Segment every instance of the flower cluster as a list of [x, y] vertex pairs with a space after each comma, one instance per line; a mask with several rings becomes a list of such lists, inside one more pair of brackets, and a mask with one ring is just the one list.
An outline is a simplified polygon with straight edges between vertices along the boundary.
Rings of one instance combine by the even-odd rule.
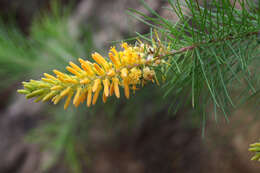
[[92, 59], [96, 62], [92, 62], [79, 58], [80, 67], [72, 62], [66, 68], [71, 74], [64, 73], [57, 70], [53, 70], [55, 76], [45, 73], [43, 78], [39, 81], [31, 80], [28, 82], [23, 82], [24, 88], [17, 91], [20, 93], [25, 94], [27, 98], [37, 97], [35, 101], [46, 101], [51, 100], [55, 105], [63, 98], [67, 97], [65, 102], [64, 109], [66, 109], [73, 98], [73, 103], [76, 107], [86, 100], [86, 105], [89, 106], [96, 103], [100, 93], [103, 89], [102, 97], [104, 102], [106, 102], [107, 98], [114, 94], [118, 99], [120, 96], [120, 86], [124, 88], [124, 93], [126, 98], [130, 98], [130, 89], [134, 92], [141, 86], [150, 81], [155, 82], [156, 80], [155, 72], [152, 67], [155, 66], [160, 62], [160, 58], [164, 56], [167, 50], [160, 44], [149, 45], [141, 42], [134, 45], [130, 45], [124, 42], [121, 45], [123, 51], [117, 51], [115, 47], [111, 48], [108, 54], [109, 60], [103, 57], [98, 53], [92, 53]]

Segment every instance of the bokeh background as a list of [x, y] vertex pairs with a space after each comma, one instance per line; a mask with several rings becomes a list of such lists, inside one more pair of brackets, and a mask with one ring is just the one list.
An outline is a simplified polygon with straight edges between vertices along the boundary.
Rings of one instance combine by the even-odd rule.
[[[64, 71], [66, 64], [71, 60], [75, 62], [78, 57], [88, 58], [95, 50], [105, 55], [109, 47], [118, 41], [136, 36], [135, 32], [143, 34], [148, 33], [151, 28], [127, 14], [127, 9], [132, 8], [151, 16], [138, 0], [62, 0], [58, 1], [44, 0], [0, 0], [0, 134], [0, 173], [36, 173], [47, 172], [64, 173], [68, 172], [111, 173], [119, 172], [130, 173], [145, 173], [169, 172], [188, 173], [218, 172], [227, 173], [257, 173], [260, 169], [260, 164], [249, 160], [253, 153], [248, 153], [248, 146], [259, 139], [260, 121], [258, 120], [259, 110], [249, 102], [233, 112], [228, 124], [222, 116], [217, 123], [209, 106], [205, 134], [202, 138], [202, 127], [200, 115], [194, 115], [189, 106], [181, 107], [177, 114], [168, 111], [170, 100], [161, 97], [163, 93], [159, 86], [148, 86], [138, 92], [129, 100], [122, 99], [118, 100], [111, 98], [106, 105], [101, 103], [91, 108], [86, 108], [84, 105], [77, 109], [70, 107], [68, 111], [63, 110], [62, 103], [57, 106], [46, 103], [36, 103], [17, 94], [16, 90], [22, 87], [21, 82], [32, 78], [39, 79], [44, 71], [50, 73], [53, 68]], [[168, 10], [169, 6], [166, 0], [147, 0], [148, 5], [161, 15], [174, 21], [178, 18]]]

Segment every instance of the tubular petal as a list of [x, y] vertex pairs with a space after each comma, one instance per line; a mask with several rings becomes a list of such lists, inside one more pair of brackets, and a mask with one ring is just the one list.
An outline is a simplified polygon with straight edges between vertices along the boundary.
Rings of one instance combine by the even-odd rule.
[[37, 90], [36, 90], [31, 93], [26, 95], [26, 97], [27, 99], [40, 95], [44, 92], [44, 89], [39, 89]]
[[92, 90], [94, 92], [98, 89], [101, 83], [100, 79], [96, 79], [94, 82], [94, 84]]
[[103, 103], [106, 103], [107, 99], [107, 98], [104, 92], [103, 93], [103, 98], [102, 96]]
[[109, 95], [112, 96], [114, 92], [114, 86], [113, 81], [110, 86], [110, 88]]
[[91, 104], [92, 94], [92, 90], [90, 89], [88, 89], [87, 100], [87, 105], [89, 108]]
[[91, 81], [88, 79], [84, 79], [80, 81], [80, 84], [87, 84]]
[[119, 60], [110, 52], [109, 55], [110, 60], [113, 62], [117, 70], [119, 68], [120, 64]]
[[106, 79], [104, 80], [103, 81], [104, 89], [104, 93], [107, 98], [109, 95], [109, 81], [110, 80]]
[[116, 73], [115, 73], [114, 69], [110, 69], [112, 70], [109, 70], [107, 74], [109, 77], [113, 77]]
[[53, 71], [56, 75], [61, 77], [64, 78], [65, 78], [65, 74], [55, 69]]
[[61, 90], [63, 87], [59, 85], [58, 85], [51, 87], [51, 90]]
[[94, 65], [93, 65], [97, 73], [97, 74], [101, 76], [105, 74], [104, 70], [102, 70], [100, 66], [98, 64], [94, 63]]
[[128, 72], [127, 68], [123, 68], [121, 71], [121, 76], [123, 79], [127, 77], [128, 76]]
[[117, 98], [120, 98], [120, 93], [118, 84], [119, 82], [118, 78], [113, 78], [114, 91]]
[[91, 64], [87, 61], [84, 61], [84, 60], [80, 58], [78, 59], [81, 64], [81, 66], [87, 73], [88, 74], [91, 76], [95, 75], [94, 74], [94, 72], [93, 72]]
[[55, 105], [63, 98], [59, 95], [57, 95], [57, 98], [56, 96], [53, 102]]
[[74, 94], [70, 92], [65, 102], [64, 107], [65, 111], [67, 109], [70, 103], [71, 99], [73, 95]]
[[[58, 83], [57, 82], [53, 80], [46, 78], [41, 78], [42, 81], [54, 84]], [[25, 85], [24, 84], [24, 86], [25, 86]]]
[[79, 97], [78, 104], [78, 105], [84, 102], [84, 101], [86, 97], [86, 92], [83, 90], [80, 95]]
[[65, 82], [74, 84], [78, 84], [79, 82], [77, 80], [69, 78], [68, 78], [63, 81]]
[[52, 91], [46, 95], [43, 99], [43, 101], [47, 101], [48, 100], [55, 95], [56, 91]]
[[94, 106], [96, 102], [99, 95], [100, 89], [101, 91], [101, 87], [99, 86], [96, 91], [93, 97], [92, 103]]
[[66, 69], [73, 74], [79, 77], [81, 77], [81, 74], [78, 72], [73, 68], [69, 66], [67, 66]]
[[53, 80], [57, 80], [58, 79], [53, 76], [47, 73], [44, 73], [44, 76], [49, 79]]
[[130, 95], [129, 94], [129, 88], [128, 81], [126, 80], [123, 81], [124, 85], [124, 90], [126, 98], [129, 99]]
[[71, 89], [71, 87], [69, 87], [67, 88], [60, 93], [60, 96], [63, 97], [67, 95], [70, 91]]
[[104, 67], [106, 71], [110, 68], [109, 67], [108, 63], [99, 53], [95, 52], [96, 53], [92, 54], [92, 58], [100, 65]]
[[76, 107], [78, 104], [81, 91], [81, 90], [80, 86], [78, 89], [77, 87], [77, 91], [74, 97], [73, 102], [73, 103]]
[[26, 94], [24, 95], [31, 93], [27, 90], [23, 89], [18, 89], [17, 92], [21, 94]]
[[70, 61], [69, 63], [71, 67], [77, 71], [81, 72], [82, 71], [77, 65]]

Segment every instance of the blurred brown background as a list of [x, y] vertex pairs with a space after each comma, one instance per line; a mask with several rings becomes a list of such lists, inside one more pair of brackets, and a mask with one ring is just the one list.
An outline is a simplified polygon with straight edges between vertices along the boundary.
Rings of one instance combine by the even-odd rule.
[[[187, 125], [187, 120], [189, 116], [186, 110], [180, 112], [177, 116], [170, 118], [166, 117], [167, 110], [155, 113], [141, 121], [140, 128], [130, 132], [124, 126], [124, 119], [119, 117], [117, 120], [122, 127], [119, 134], [113, 136], [114, 131], [109, 132], [110, 135], [105, 134], [102, 123], [98, 122], [96, 126], [90, 131], [90, 144], [91, 162], [91, 166], [87, 166], [83, 168], [84, 172], [103, 173], [108, 173], [121, 172], [128, 173], [159, 172], [198, 173], [209, 172], [216, 173], [220, 172], [225, 173], [257, 173], [260, 169], [260, 164], [249, 160], [253, 153], [248, 153], [248, 146], [259, 138], [260, 123], [254, 119], [260, 112], [250, 111], [250, 106], [244, 106], [233, 113], [230, 123], [227, 123], [223, 120], [217, 124], [210, 118], [207, 125], [206, 134], [204, 139], [201, 138], [201, 128]], [[0, 92], [0, 153], [2, 157], [0, 159], [0, 173], [36, 173], [41, 172], [39, 167], [50, 155], [42, 151], [38, 145], [29, 143], [24, 141], [24, 136], [33, 128], [37, 127], [41, 119], [41, 104], [36, 104], [28, 101], [21, 97], [14, 94], [16, 86]], [[77, 26], [83, 23], [91, 26], [93, 33], [93, 39], [96, 47], [105, 50], [110, 46], [111, 41], [124, 39], [132, 35], [136, 32], [145, 33], [149, 31], [149, 27], [134, 19], [129, 17], [126, 13], [127, 8], [132, 8], [143, 12], [149, 15], [138, 0], [76, 0], [76, 5], [70, 18], [69, 25], [72, 33], [76, 38], [79, 32]], [[0, 0], [0, 14], [6, 23], [10, 13], [15, 13], [15, 19], [23, 33], [29, 36], [29, 27], [34, 16], [41, 10], [48, 10], [50, 7], [50, 2], [46, 0]], [[161, 0], [147, 0], [149, 6], [165, 17], [175, 20], [177, 18], [164, 7], [168, 7], [168, 2]], [[62, 158], [56, 165], [47, 172], [70, 172]], [[69, 0], [61, 0], [64, 6], [69, 3]], [[15, 95], [11, 101], [7, 102], [6, 98]]]

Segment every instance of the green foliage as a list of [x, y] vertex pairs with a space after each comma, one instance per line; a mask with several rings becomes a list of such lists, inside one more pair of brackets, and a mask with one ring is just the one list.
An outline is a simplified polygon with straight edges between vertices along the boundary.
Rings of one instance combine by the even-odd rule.
[[[259, 8], [253, 3], [241, 0], [232, 2], [228, 0], [213, 1], [209, 2], [205, 1], [201, 7], [197, 1], [189, 0], [185, 0], [185, 2], [169, 0], [170, 7], [169, 11], [177, 15], [179, 21], [175, 22], [162, 17], [142, 0], [143, 4], [153, 16], [148, 16], [133, 9], [129, 10], [131, 15], [159, 31], [163, 39], [163, 42], [171, 47], [172, 54], [166, 57], [170, 67], [166, 74], [165, 93], [166, 97], [172, 98], [172, 108], [175, 112], [179, 108], [178, 103], [182, 107], [186, 104], [191, 105], [194, 109], [203, 114], [202, 118], [204, 123], [206, 120], [205, 113], [208, 109], [210, 105], [213, 105], [215, 112], [215, 118], [217, 122], [217, 114], [221, 112], [228, 122], [229, 108], [234, 108], [244, 102], [249, 97], [259, 95], [259, 71], [255, 69], [259, 61], [259, 56], [260, 52], [257, 34], [260, 28], [260, 17]], [[137, 34], [148, 41], [152, 41], [150, 36], [145, 35]], [[236, 93], [241, 92], [241, 94]]]

